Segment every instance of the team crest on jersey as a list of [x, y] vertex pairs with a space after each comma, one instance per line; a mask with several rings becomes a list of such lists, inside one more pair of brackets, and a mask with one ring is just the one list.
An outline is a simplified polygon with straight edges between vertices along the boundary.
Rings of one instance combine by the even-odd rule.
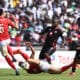
[[54, 33], [51, 32], [48, 34], [52, 35]]

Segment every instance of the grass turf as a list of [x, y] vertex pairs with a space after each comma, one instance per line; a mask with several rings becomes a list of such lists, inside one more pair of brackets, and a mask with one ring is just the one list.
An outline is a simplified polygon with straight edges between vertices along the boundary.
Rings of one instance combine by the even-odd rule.
[[20, 75], [19, 76], [15, 76], [15, 74], [13, 70], [11, 69], [0, 69], [0, 80], [80, 80], [80, 70], [79, 68], [76, 72], [76, 75], [74, 76], [70, 76], [67, 74], [71, 71], [69, 70], [61, 74], [50, 74], [46, 73], [34, 74], [29, 74], [25, 71], [21, 69], [20, 70]]

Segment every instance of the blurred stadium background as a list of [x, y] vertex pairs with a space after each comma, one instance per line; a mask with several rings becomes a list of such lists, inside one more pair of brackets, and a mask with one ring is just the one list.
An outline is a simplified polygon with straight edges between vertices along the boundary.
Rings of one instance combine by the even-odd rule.
[[[45, 40], [45, 35], [40, 37], [38, 33], [40, 32], [48, 26], [51, 26], [51, 20], [53, 15], [59, 19], [60, 21], [60, 25], [65, 28], [67, 33], [68, 33], [69, 30], [73, 24], [74, 22], [74, 27], [75, 31], [77, 29], [77, 25], [75, 24], [76, 20], [80, 17], [80, 0], [0, 0], [0, 7], [3, 8], [6, 14], [6, 18], [7, 17], [13, 20], [15, 18], [16, 21], [18, 22], [19, 30], [16, 30], [10, 27], [9, 31], [11, 36], [11, 44], [9, 44], [13, 47], [20, 47], [25, 46], [24, 42], [23, 41], [23, 36], [25, 31], [29, 30], [30, 32], [30, 36], [29, 36], [31, 40], [30, 40], [35, 48], [36, 51], [40, 51]], [[69, 70], [59, 75], [55, 75], [44, 73], [46, 74], [40, 73], [42, 74], [29, 74], [22, 70], [20, 70], [21, 74], [20, 76], [15, 76], [13, 71], [10, 69], [0, 69], [0, 80], [34, 80], [32, 79], [39, 80], [69, 80], [67, 79], [72, 80], [79, 80], [80, 76], [79, 78], [80, 70], [78, 69], [75, 76], [72, 76], [74, 77], [68, 75]], [[61, 38], [58, 39], [57, 50], [66, 50], [67, 46], [64, 47], [66, 48], [61, 48], [62, 41]], [[26, 49], [27, 50], [28, 50], [27, 46]]]
[[[6, 18], [7, 17], [13, 20], [14, 19], [15, 19], [17, 23], [18, 21], [19, 30], [16, 31], [15, 29], [11, 28], [9, 30], [11, 37], [11, 44], [9, 45], [14, 46], [23, 46], [25, 45], [23, 41], [23, 36], [24, 34], [27, 30], [30, 31], [30, 36], [29, 34], [32, 43], [34, 46], [39, 45], [37, 46], [42, 46], [43, 42], [44, 44], [45, 39], [45, 35], [41, 36], [40, 37], [38, 33], [40, 32], [48, 26], [49, 26], [53, 25], [51, 23], [52, 17], [53, 15], [59, 19], [60, 21], [60, 25], [65, 28], [67, 33], [68, 33], [70, 28], [72, 27], [70, 26], [74, 26], [75, 31], [76, 29], [77, 31], [77, 25], [75, 24], [78, 17], [79, 19], [80, 15], [80, 0], [0, 0], [0, 6], [2, 9], [3, 7], [6, 14]], [[62, 42], [61, 38], [59, 38], [58, 41], [58, 47], [60, 47], [59, 45], [63, 43]], [[74, 22], [74, 25], [73, 24]]]

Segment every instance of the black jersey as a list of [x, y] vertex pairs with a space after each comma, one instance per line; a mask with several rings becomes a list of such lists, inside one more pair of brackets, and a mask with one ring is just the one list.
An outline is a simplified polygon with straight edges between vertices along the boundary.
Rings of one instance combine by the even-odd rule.
[[44, 34], [47, 33], [46, 38], [46, 39], [45, 43], [49, 45], [52, 45], [53, 42], [57, 42], [57, 40], [59, 37], [60, 35], [62, 38], [62, 31], [60, 29], [56, 29], [52, 27], [47, 27], [47, 28], [40, 33], [40, 34]]
[[[61, 29], [59, 28], [47, 27], [45, 30], [40, 33], [40, 34], [44, 34], [47, 33], [45, 42], [41, 50], [39, 57], [39, 59], [44, 59], [45, 57], [45, 55], [47, 52], [50, 56], [55, 50], [55, 46], [57, 45], [55, 45], [57, 41], [57, 39], [61, 36], [62, 38], [62, 33], [63, 33]], [[52, 47], [53, 49], [52, 53], [49, 54], [49, 51]]]

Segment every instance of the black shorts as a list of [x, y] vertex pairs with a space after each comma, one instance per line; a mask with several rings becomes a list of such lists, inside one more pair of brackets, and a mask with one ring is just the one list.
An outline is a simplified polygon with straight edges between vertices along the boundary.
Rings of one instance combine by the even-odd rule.
[[73, 42], [69, 44], [70, 51], [71, 50], [77, 50], [78, 47], [80, 47], [80, 41], [71, 41]]
[[69, 45], [70, 50], [76, 50], [77, 46], [77, 42], [76, 41], [72, 41]]
[[40, 59], [44, 59], [46, 54], [46, 52], [49, 56], [54, 53], [56, 49], [54, 47], [45, 45], [45, 47], [44, 45], [40, 53], [39, 58]]
[[23, 41], [31, 41], [31, 37], [30, 32], [26, 32], [25, 34], [24, 32]]

